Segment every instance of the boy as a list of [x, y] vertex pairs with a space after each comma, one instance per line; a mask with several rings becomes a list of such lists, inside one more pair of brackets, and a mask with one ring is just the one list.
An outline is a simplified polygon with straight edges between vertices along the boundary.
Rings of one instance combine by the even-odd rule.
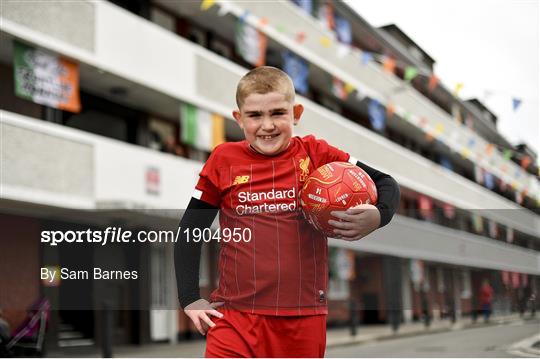
[[[239, 82], [236, 95], [238, 109], [232, 113], [245, 135], [245, 141], [223, 144], [215, 148], [200, 174], [200, 179], [180, 224], [184, 238], [179, 239], [175, 248], [176, 272], [180, 305], [202, 335], [207, 334], [206, 357], [323, 357], [325, 352], [327, 302], [326, 297], [328, 269], [327, 258], [327, 239], [302, 218], [299, 210], [298, 193], [310, 172], [324, 164], [335, 161], [351, 161], [365, 170], [373, 178], [378, 190], [378, 206], [361, 205], [343, 212], [333, 212], [336, 219], [329, 222], [335, 227], [335, 236], [347, 240], [357, 240], [390, 221], [399, 202], [399, 187], [391, 177], [354, 160], [347, 154], [312, 136], [292, 137], [293, 128], [301, 118], [303, 106], [294, 102], [294, 89], [291, 79], [281, 70], [271, 67], [259, 67], [247, 73]], [[209, 228], [219, 209], [221, 234], [236, 231], [246, 237], [238, 241], [221, 241], [218, 288], [211, 294], [210, 303], [199, 296], [199, 267], [201, 244], [189, 240], [184, 229]]]

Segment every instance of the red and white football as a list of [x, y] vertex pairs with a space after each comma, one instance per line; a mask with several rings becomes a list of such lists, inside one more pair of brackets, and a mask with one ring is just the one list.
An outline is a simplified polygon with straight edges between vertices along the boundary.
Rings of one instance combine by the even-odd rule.
[[334, 227], [327, 223], [331, 219], [337, 220], [337, 218], [330, 215], [331, 211], [344, 211], [351, 207], [361, 204], [376, 204], [377, 200], [377, 190], [373, 181], [366, 172], [357, 166], [347, 162], [333, 162], [321, 166], [310, 175], [304, 184], [299, 196], [301, 206], [305, 216], [312, 225], [330, 238], [334, 235], [333, 231]]

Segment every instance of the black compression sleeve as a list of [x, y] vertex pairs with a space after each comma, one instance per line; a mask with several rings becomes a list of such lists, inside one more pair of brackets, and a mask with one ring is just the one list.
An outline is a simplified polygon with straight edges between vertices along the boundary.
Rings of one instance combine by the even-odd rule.
[[358, 160], [356, 165], [364, 170], [372, 179], [377, 187], [378, 199], [376, 206], [379, 210], [381, 217], [381, 222], [379, 228], [384, 226], [390, 222], [399, 205], [400, 197], [400, 191], [398, 183], [389, 175], [372, 168], [361, 162]]
[[192, 240], [188, 242], [188, 234], [184, 232], [187, 228], [190, 235], [194, 228], [200, 228], [201, 232], [205, 228], [210, 228], [218, 212], [218, 208], [197, 199], [192, 198], [180, 222], [180, 235], [174, 247], [174, 258], [178, 295], [179, 301], [182, 309], [200, 298], [199, 275], [199, 270], [202, 244], [202, 240], [195, 244]]

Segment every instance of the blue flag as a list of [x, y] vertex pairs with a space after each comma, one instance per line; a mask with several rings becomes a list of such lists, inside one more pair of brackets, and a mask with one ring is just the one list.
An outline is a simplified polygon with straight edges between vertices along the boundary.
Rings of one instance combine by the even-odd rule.
[[296, 91], [302, 94], [307, 94], [309, 87], [308, 79], [309, 75], [309, 69], [307, 61], [289, 51], [283, 51], [282, 55], [283, 61], [283, 69], [291, 78], [295, 87]]
[[495, 183], [493, 175], [487, 171], [485, 171], [484, 174], [484, 183], [487, 188], [491, 189], [491, 190], [495, 188]]
[[521, 104], [522, 100], [518, 98], [514, 98], [512, 99], [513, 111], [516, 111]]
[[370, 121], [372, 126], [375, 130], [380, 132], [384, 130], [386, 125], [385, 110], [384, 106], [382, 106], [380, 102], [372, 98], [368, 105], [368, 113]]
[[294, 3], [306, 12], [307, 14], [312, 15], [313, 5], [312, 0], [293, 0], [293, 4]]
[[451, 162], [447, 157], [443, 156], [441, 156], [439, 160], [440, 165], [445, 168], [451, 171], [453, 171], [453, 166]]
[[363, 65], [366, 65], [373, 60], [373, 54], [370, 52], [362, 52], [361, 56], [361, 60]]
[[346, 19], [336, 16], [335, 19], [335, 29], [337, 36], [338, 40], [343, 43], [350, 45], [352, 42], [352, 33], [350, 24]]

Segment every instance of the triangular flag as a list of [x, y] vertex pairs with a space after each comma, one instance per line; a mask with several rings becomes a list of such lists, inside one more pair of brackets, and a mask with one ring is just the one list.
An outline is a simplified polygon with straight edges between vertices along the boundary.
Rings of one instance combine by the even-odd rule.
[[419, 127], [421, 128], [425, 128], [427, 124], [427, 122], [428, 122], [426, 118], [422, 117], [421, 117], [419, 121]]
[[361, 61], [363, 65], [367, 65], [369, 63], [373, 60], [373, 54], [370, 52], [365, 51], [361, 53]]
[[268, 25], [269, 21], [267, 18], [263, 17], [259, 19], [259, 24], [263, 27], [267, 25]]
[[517, 109], [518, 109], [522, 102], [522, 100], [518, 98], [513, 98], [512, 101], [513, 111], [517, 111]]
[[503, 152], [503, 158], [506, 160], [510, 160], [512, 156], [512, 151], [509, 149], [504, 149]]
[[487, 155], [492, 155], [494, 150], [494, 145], [490, 143], [488, 143], [487, 145], [486, 143], [485, 151]]
[[476, 142], [476, 141], [474, 137], [473, 137], [469, 138], [469, 139], [467, 143], [467, 145], [469, 148], [473, 148], [475, 146]]
[[531, 158], [529, 156], [525, 155], [521, 158], [521, 167], [524, 167], [522, 168], [527, 169], [529, 166], [531, 162]]
[[437, 123], [435, 129], [436, 136], [437, 135], [439, 135], [443, 133], [444, 131], [444, 124], [442, 123]]
[[348, 83], [345, 83], [345, 87], [344, 88], [347, 94], [348, 95], [352, 93], [355, 89], [355, 88], [352, 84]]
[[284, 25], [280, 24], [276, 25], [275, 27], [278, 32], [285, 33], [286, 31], [286, 27]]
[[415, 67], [411, 66], [407, 66], [405, 69], [404, 78], [406, 82], [409, 82], [413, 80], [418, 74], [418, 69]]
[[457, 83], [453, 92], [453, 96], [456, 97], [458, 97], [460, 91], [461, 91], [464, 86], [464, 84], [462, 83]]
[[300, 44], [304, 42], [306, 37], [306, 33], [304, 32], [298, 32], [295, 37], [295, 39], [299, 44], [300, 42]]
[[331, 39], [326, 36], [321, 36], [319, 40], [322, 46], [326, 48], [328, 48], [330, 47], [332, 43]]
[[439, 79], [433, 72], [430, 76], [428, 87], [428, 88], [430, 92], [434, 90], [437, 86], [439, 82]]
[[387, 118], [391, 118], [395, 112], [395, 107], [392, 103], [388, 102], [386, 108], [387, 114]]
[[215, 3], [215, 0], [204, 0], [201, 2], [200, 9], [203, 11], [205, 11], [212, 7]]
[[385, 56], [383, 60], [383, 65], [384, 71], [390, 73], [394, 73], [394, 72], [396, 65], [396, 60], [390, 57], [386, 56]]

